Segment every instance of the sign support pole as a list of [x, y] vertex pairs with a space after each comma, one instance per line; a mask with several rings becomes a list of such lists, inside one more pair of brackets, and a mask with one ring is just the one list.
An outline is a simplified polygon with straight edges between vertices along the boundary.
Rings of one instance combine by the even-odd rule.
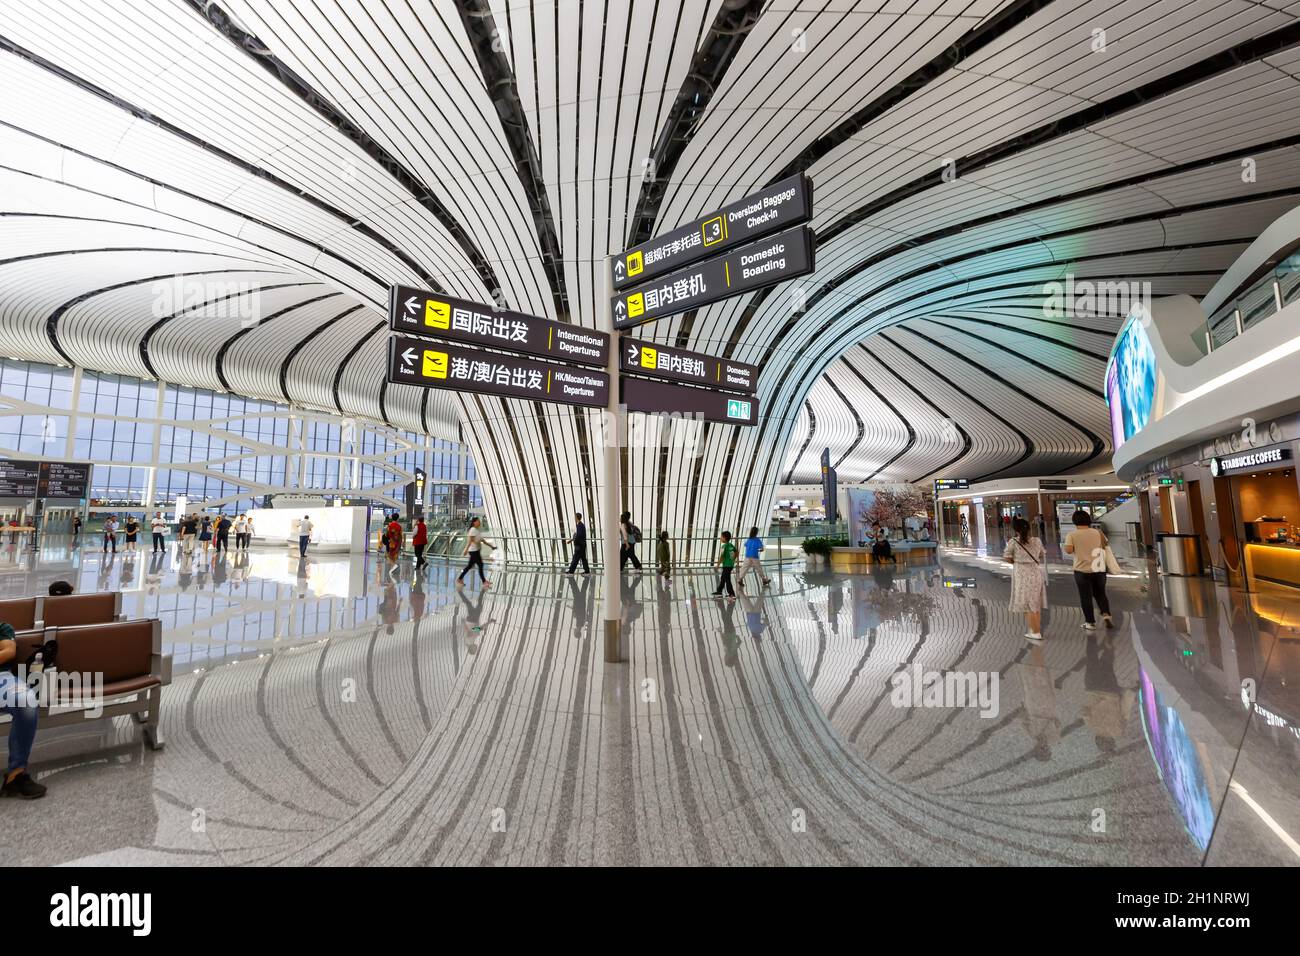
[[942, 548], [945, 544], [943, 534], [943, 504], [939, 497], [939, 489], [936, 481], [934, 487], [934, 499], [936, 522], [936, 549]]
[[621, 498], [620, 458], [623, 427], [620, 416], [620, 335], [614, 326], [613, 299], [614, 290], [613, 257], [606, 257], [602, 293], [600, 299], [601, 328], [611, 334], [607, 371], [611, 382], [602, 430], [602, 483], [604, 491], [602, 523], [603, 549], [602, 577], [604, 596], [604, 659], [606, 663], [619, 663], [624, 660], [621, 645], [621, 605], [619, 551], [619, 523]]

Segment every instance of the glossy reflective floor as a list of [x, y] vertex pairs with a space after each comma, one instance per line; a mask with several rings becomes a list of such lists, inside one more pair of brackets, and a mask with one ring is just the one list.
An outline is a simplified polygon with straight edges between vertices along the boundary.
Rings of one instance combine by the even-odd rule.
[[[417, 580], [405, 563], [394, 577], [364, 558], [295, 556], [269, 549], [214, 563], [148, 555], [105, 557], [52, 539], [39, 554], [0, 545], [0, 597], [42, 593], [50, 581], [66, 577], [83, 590], [122, 589], [128, 614], [161, 617], [177, 673], [162, 706], [166, 750], [149, 752], [127, 720], [42, 731], [33, 764], [51, 794], [39, 803], [0, 802], [0, 863], [227, 864], [1300, 864], [1300, 594], [1282, 589], [1252, 596], [1202, 580], [1154, 579], [1139, 560], [1109, 586], [1118, 628], [1085, 633], [1068, 569], [1054, 568], [1042, 647], [1023, 641], [1023, 620], [1008, 611], [1008, 568], [979, 551], [946, 552], [941, 566], [842, 576], [791, 564], [773, 573], [773, 587], [730, 604], [711, 599], [712, 578], [685, 574], [666, 589], [651, 576], [625, 577], [623, 663], [605, 663], [599, 579], [569, 579], [550, 571], [498, 569], [491, 590], [452, 587], [456, 570], [437, 564]], [[942, 694], [926, 683], [931, 671], [949, 675]]]

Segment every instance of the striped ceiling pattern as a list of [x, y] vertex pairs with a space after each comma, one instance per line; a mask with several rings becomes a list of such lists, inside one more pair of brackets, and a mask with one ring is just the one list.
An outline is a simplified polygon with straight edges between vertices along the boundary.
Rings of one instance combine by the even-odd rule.
[[[599, 514], [595, 413], [384, 385], [386, 286], [399, 281], [594, 327], [602, 257], [800, 170], [815, 181], [816, 274], [651, 325], [638, 334], [763, 365], [759, 427], [706, 426], [697, 443], [646, 441], [626, 453], [621, 495], [646, 527], [703, 528], [749, 523], [764, 514], [777, 481], [810, 479], [825, 446], [847, 481], [1081, 471], [1105, 467], [1110, 449], [1100, 379], [1120, 316], [1104, 309], [1044, 317], [1043, 284], [1065, 277], [1150, 282], [1153, 295], [1203, 292], [1264, 225], [1300, 201], [1300, 3], [1293, 0], [863, 0], [609, 0], [509, 3], [502, 0], [299, 0], [281, 3], [190, 0], [0, 0], [0, 316], [8, 354], [237, 391], [451, 436], [461, 427], [480, 464], [490, 515], [502, 527], [555, 528], [574, 510]], [[200, 295], [168, 298], [159, 287], [176, 274], [199, 282]]]

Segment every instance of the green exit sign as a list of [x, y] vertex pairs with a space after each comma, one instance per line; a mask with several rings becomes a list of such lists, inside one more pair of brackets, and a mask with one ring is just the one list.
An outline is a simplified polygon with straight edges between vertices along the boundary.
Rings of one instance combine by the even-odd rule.
[[1173, 485], [1175, 480], [1171, 477], [1161, 477], [1159, 480], [1159, 484], [1163, 486]]
[[751, 407], [751, 402], [735, 399], [729, 399], [727, 405], [727, 417], [733, 419], [743, 420], [747, 421], [750, 417]]

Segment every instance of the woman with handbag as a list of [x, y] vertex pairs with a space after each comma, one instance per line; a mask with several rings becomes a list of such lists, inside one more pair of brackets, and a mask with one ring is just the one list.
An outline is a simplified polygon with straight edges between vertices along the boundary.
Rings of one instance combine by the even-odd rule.
[[1024, 637], [1031, 641], [1039, 642], [1043, 640], [1041, 629], [1041, 612], [1046, 603], [1046, 550], [1040, 538], [1030, 536], [1030, 525], [1026, 519], [1017, 516], [1012, 523], [1013, 535], [1007, 545], [1003, 558], [1013, 566], [1010, 610], [1025, 614], [1028, 630]]
[[1074, 512], [1072, 519], [1075, 529], [1065, 537], [1064, 552], [1073, 555], [1074, 575], [1085, 620], [1083, 628], [1087, 630], [1096, 630], [1093, 606], [1094, 600], [1101, 613], [1103, 622], [1108, 629], [1114, 627], [1106, 591], [1109, 546], [1107, 536], [1100, 530], [1092, 527], [1091, 515], [1080, 508]]

